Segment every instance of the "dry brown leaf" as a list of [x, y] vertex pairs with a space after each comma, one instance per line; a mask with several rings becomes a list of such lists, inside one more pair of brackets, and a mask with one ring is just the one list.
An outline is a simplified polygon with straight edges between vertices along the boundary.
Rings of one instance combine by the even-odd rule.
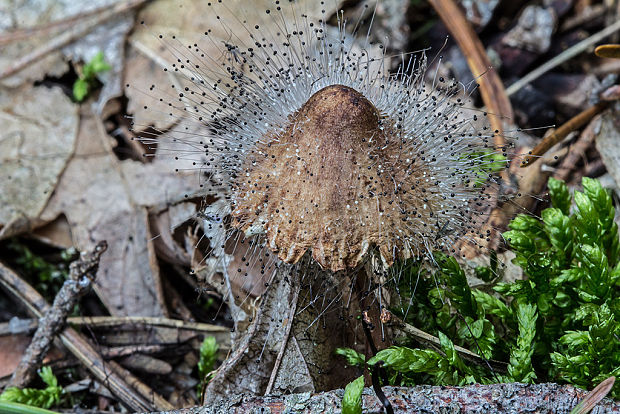
[[2, 126], [0, 137], [0, 238], [5, 238], [34, 226], [33, 219], [37, 218], [45, 206], [55, 187], [57, 181], [73, 151], [78, 125], [77, 108], [59, 88], [25, 87], [18, 90], [0, 89], [0, 122]]
[[60, 249], [66, 249], [73, 246], [73, 242], [71, 234], [71, 228], [64, 215], [61, 215], [51, 222], [35, 230], [30, 234], [35, 238], [41, 242]]
[[[266, 19], [267, 23], [263, 23], [264, 10], [273, 8], [274, 4], [272, 0], [227, 0], [225, 4], [229, 11], [221, 15], [219, 20], [211, 7], [204, 1], [193, 0], [180, 3], [165, 1], [153, 2], [143, 9], [138, 17], [138, 21], [146, 23], [136, 27], [129, 39], [128, 63], [126, 67], [125, 82], [131, 86], [126, 91], [128, 102], [127, 110], [134, 118], [135, 125], [138, 130], [150, 125], [158, 129], [167, 129], [178, 120], [173, 116], [169, 116], [168, 104], [158, 103], [162, 89], [168, 96], [176, 97], [177, 93], [171, 86], [179, 87], [190, 76], [188, 71], [177, 75], [162, 71], [164, 67], [169, 67], [177, 61], [177, 54], [182, 53], [195, 63], [201, 64], [204, 69], [201, 73], [208, 80], [210, 73], [208, 67], [218, 67], [225, 56], [221, 56], [220, 47], [222, 42], [238, 45], [252, 43], [249, 37], [250, 33], [242, 21], [246, 19], [259, 24], [267, 30], [279, 31], [273, 25], [274, 19]], [[329, 17], [336, 9], [337, 2], [329, 2], [326, 6], [315, 0], [301, 0], [294, 3], [295, 12], [289, 5], [281, 8], [286, 19], [301, 15], [300, 10], [311, 19], [320, 18], [323, 9]], [[205, 57], [198, 56], [187, 51], [187, 45], [196, 43], [200, 48]], [[157, 94], [148, 92], [151, 85], [156, 85], [161, 91]], [[204, 35], [207, 30], [211, 31], [208, 37]], [[159, 38], [160, 34], [164, 35], [163, 41]]]
[[[76, 36], [76, 41], [61, 49], [54, 50], [10, 77], [2, 80], [3, 85], [14, 87], [34, 81], [40, 80], [47, 76], [59, 77], [69, 69], [65, 59], [88, 62], [99, 52], [104, 51], [106, 60], [112, 67], [109, 72], [96, 75], [104, 82], [103, 89], [99, 95], [96, 112], [100, 112], [108, 99], [121, 95], [121, 74], [123, 63], [125, 37], [133, 26], [133, 12], [128, 12], [97, 27], [93, 27], [93, 31], [84, 36]], [[54, 22], [87, 13], [97, 9], [103, 10], [116, 4], [120, 0], [94, 0], [86, 2], [62, 2], [51, 0], [21, 2], [18, 6], [12, 1], [0, 1], [0, 10], [6, 13], [7, 18], [0, 21], [0, 35], [9, 38], [15, 31], [34, 28], [45, 28], [34, 32], [32, 36], [18, 37], [4, 46], [0, 57], [0, 72], [31, 52], [45, 46], [55, 38], [69, 31], [88, 26], [94, 18], [90, 17], [78, 19], [70, 25], [54, 26]]]
[[29, 335], [19, 334], [13, 334], [6, 336], [0, 336], [0, 377], [6, 377], [12, 374], [19, 363], [24, 353], [30, 342], [31, 338]]
[[[3, 86], [10, 88], [15, 88], [28, 83], [41, 80], [46, 76], [59, 77], [66, 73], [69, 67], [62, 57], [61, 52], [55, 52], [32, 64], [16, 74], [0, 81]], [[2, 52], [0, 55], [0, 68], [7, 67], [19, 57], [23, 56], [32, 50], [36, 46], [28, 42], [20, 42], [9, 45], [2, 46]]]
[[154, 233], [158, 234], [154, 241], [156, 250], [159, 256], [169, 263], [181, 265], [187, 267], [191, 267], [191, 260], [190, 253], [173, 238], [173, 233], [176, 228], [190, 219], [196, 216], [196, 204], [189, 202], [171, 206], [166, 210], [151, 217], [151, 223]]
[[[335, 369], [337, 356], [332, 352], [337, 347], [354, 346], [354, 336], [349, 324], [348, 311], [341, 308], [347, 300], [339, 302], [331, 299], [347, 297], [346, 282], [341, 279], [341, 275], [322, 271], [317, 264], [308, 264], [309, 256], [305, 255], [304, 263], [293, 265], [284, 264], [278, 269], [265, 293], [254, 320], [247, 330], [239, 332], [231, 354], [218, 370], [205, 391], [206, 405], [242, 392], [260, 395], [266, 393], [319, 391], [336, 388], [353, 379], [353, 371], [343, 368]], [[326, 292], [318, 296], [317, 291]]]
[[105, 60], [110, 66], [110, 70], [99, 73], [95, 76], [102, 82], [102, 89], [98, 92], [95, 107], [96, 113], [100, 114], [108, 101], [123, 94], [122, 80], [123, 70], [125, 66], [125, 43], [127, 34], [134, 28], [134, 12], [127, 12], [117, 18], [96, 27], [93, 31], [76, 42], [62, 49], [64, 56], [75, 62], [81, 61], [85, 63], [89, 62], [99, 53], [103, 51]]
[[110, 248], [102, 258], [95, 288], [97, 293], [112, 315], [129, 315], [160, 316], [166, 314], [156, 258], [148, 222], [148, 207], [157, 204], [168, 205], [184, 200], [186, 195], [194, 195], [201, 189], [196, 186], [195, 172], [176, 173], [170, 168], [166, 160], [145, 164], [130, 160], [119, 161], [112, 152], [101, 124], [84, 106], [77, 148], [60, 181], [55, 193], [40, 218], [45, 221], [52, 221], [62, 213], [67, 217], [75, 245], [81, 250], [90, 248], [97, 240], [107, 240]]

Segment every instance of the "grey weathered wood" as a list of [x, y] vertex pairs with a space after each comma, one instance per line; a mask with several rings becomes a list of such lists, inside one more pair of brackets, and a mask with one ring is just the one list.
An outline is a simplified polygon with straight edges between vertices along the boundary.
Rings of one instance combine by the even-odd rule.
[[[477, 385], [462, 387], [435, 386], [399, 387], [383, 387], [386, 396], [391, 402], [396, 413], [457, 413], [461, 414], [472, 413], [541, 413], [568, 414], [588, 392], [569, 385], [560, 385], [551, 383], [530, 385], [515, 383], [507, 384]], [[281, 396], [241, 396], [222, 401], [216, 405], [190, 408], [166, 412], [170, 414], [198, 414], [262, 412], [273, 413], [307, 413], [340, 412], [343, 389], [316, 394], [306, 393]], [[365, 388], [363, 395], [363, 413], [381, 413], [383, 408], [371, 388]], [[603, 414], [620, 413], [620, 402], [605, 398], [593, 409], [592, 414]]]

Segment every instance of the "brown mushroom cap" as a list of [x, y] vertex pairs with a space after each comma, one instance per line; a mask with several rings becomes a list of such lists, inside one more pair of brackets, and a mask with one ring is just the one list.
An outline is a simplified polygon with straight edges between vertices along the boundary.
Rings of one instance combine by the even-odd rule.
[[[356, 267], [371, 245], [378, 246], [384, 260], [390, 266], [396, 258], [407, 258], [424, 248], [418, 245], [421, 234], [412, 234], [412, 229], [425, 228], [419, 224], [433, 222], [433, 212], [441, 209], [439, 196], [430, 193], [427, 172], [418, 160], [404, 155], [402, 139], [390, 119], [385, 119], [371, 102], [353, 88], [333, 84], [318, 91], [297, 111], [289, 117], [289, 123], [279, 131], [262, 138], [261, 142], [247, 160], [234, 188], [233, 225], [247, 234], [266, 233], [268, 245], [284, 262], [295, 263], [310, 249], [315, 260], [324, 268], [335, 271]], [[417, 225], [412, 226], [411, 220], [419, 220]]]

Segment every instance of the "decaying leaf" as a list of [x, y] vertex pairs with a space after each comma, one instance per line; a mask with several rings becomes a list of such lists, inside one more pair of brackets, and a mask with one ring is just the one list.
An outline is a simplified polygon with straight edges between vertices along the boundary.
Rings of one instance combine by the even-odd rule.
[[101, 77], [104, 82], [104, 87], [97, 104], [97, 112], [100, 113], [107, 100], [121, 94], [120, 74], [123, 66], [124, 44], [126, 34], [133, 27], [133, 17], [130, 11], [98, 26], [93, 24], [94, 17], [90, 15], [64, 25], [55, 25], [58, 21], [87, 14], [97, 9], [104, 10], [118, 3], [118, 0], [97, 0], [85, 2], [29, 1], [21, 2], [17, 7], [13, 1], [0, 1], [0, 14], [6, 17], [0, 21], [0, 33], [8, 37], [17, 31], [38, 28], [31, 33], [3, 46], [3, 52], [0, 56], [0, 72], [6, 69], [25, 56], [35, 50], [40, 50], [54, 41], [56, 37], [74, 30], [79, 31], [92, 26], [92, 31], [85, 36], [76, 36], [73, 42], [63, 48], [53, 48], [41, 58], [26, 66], [18, 72], [2, 81], [5, 86], [14, 87], [33, 81], [42, 80], [45, 76], [60, 77], [66, 72], [68, 67], [64, 59], [68, 58], [76, 62], [81, 60], [86, 62], [101, 51], [105, 51], [107, 61], [114, 69]]
[[[269, 9], [274, 3], [270, 0], [226, 0], [226, 6], [232, 18], [220, 16], [222, 21], [227, 21], [226, 25], [222, 25], [220, 19], [213, 13], [213, 9], [204, 1], [188, 1], [181, 3], [164, 1], [154, 2], [145, 7], [138, 16], [138, 20], [145, 24], [137, 26], [128, 41], [131, 47], [128, 52], [129, 59], [126, 67], [125, 80], [131, 87], [126, 90], [128, 101], [128, 112], [133, 116], [137, 129], [151, 125], [159, 129], [167, 129], [179, 120], [169, 114], [168, 105], [158, 102], [159, 96], [152, 96], [149, 92], [150, 85], [156, 85], [161, 89], [167, 90], [171, 96], [176, 96], [176, 91], [171, 86], [179, 87], [191, 77], [190, 72], [181, 70], [173, 75], [163, 71], [164, 67], [176, 62], [179, 55], [202, 63], [203, 67], [218, 66], [227, 58], [236, 59], [232, 50], [230, 56], [222, 56], [220, 50], [221, 44], [238, 44], [248, 43], [250, 34], [243, 22], [245, 13], [252, 16], [252, 20], [260, 23], [260, 17], [253, 11]], [[324, 4], [311, 0], [295, 1], [294, 9], [288, 4], [282, 8], [283, 15], [291, 18], [301, 10], [311, 19], [319, 18], [323, 9], [327, 10], [329, 15], [336, 10], [337, 2], [328, 2]], [[272, 21], [267, 20], [262, 26], [267, 30], [278, 30]], [[201, 51], [200, 56], [188, 50], [187, 45], [197, 45]], [[210, 71], [206, 69], [202, 71], [205, 80], [209, 80]], [[209, 35], [205, 36], [205, 31], [209, 31]], [[164, 39], [159, 38], [160, 33]]]
[[55, 187], [57, 181], [73, 151], [78, 125], [77, 109], [59, 88], [25, 87], [17, 90], [0, 89], [0, 122], [2, 126], [0, 137], [0, 239], [36, 226], [33, 222], [43, 210]]
[[176, 174], [170, 170], [166, 160], [145, 164], [130, 160], [119, 161], [112, 152], [101, 124], [91, 112], [84, 108], [76, 151], [67, 167], [49, 204], [41, 216], [42, 221], [52, 221], [62, 213], [66, 216], [70, 226], [74, 243], [78, 249], [87, 249], [97, 240], [107, 240], [110, 248], [102, 258], [95, 288], [102, 301], [113, 315], [125, 315], [160, 316], [165, 313], [164, 301], [159, 278], [159, 270], [152, 241], [153, 237], [148, 225], [148, 207], [156, 204], [171, 205], [184, 200], [187, 195], [195, 196], [201, 189], [195, 186], [195, 173], [189, 172]]

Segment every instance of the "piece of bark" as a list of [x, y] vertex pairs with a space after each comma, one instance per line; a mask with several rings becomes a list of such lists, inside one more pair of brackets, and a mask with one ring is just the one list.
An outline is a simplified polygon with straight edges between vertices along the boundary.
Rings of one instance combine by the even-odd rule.
[[557, 23], [557, 15], [553, 9], [532, 5], [528, 5], [523, 11], [519, 17], [517, 25], [503, 36], [502, 42], [510, 47], [529, 50], [535, 53], [540, 54], [547, 52], [551, 44], [552, 36]]
[[[444, 386], [384, 387], [383, 391], [396, 412], [423, 413], [457, 413], [461, 414], [474, 413], [544, 413], [567, 414], [587, 395], [587, 391], [568, 385], [560, 385], [551, 383], [530, 385], [517, 383], [482, 385], [478, 384], [464, 387]], [[258, 397], [249, 395], [228, 400], [212, 406], [196, 407], [166, 412], [170, 414], [201, 414], [224, 413], [268, 412], [275, 414], [288, 412], [307, 413], [340, 412], [344, 391], [340, 389], [318, 394], [305, 393], [280, 396], [272, 396]], [[362, 396], [363, 412], [369, 414], [383, 413], [382, 405], [370, 388], [365, 388]], [[605, 398], [593, 409], [592, 414], [620, 413], [620, 402]]]

